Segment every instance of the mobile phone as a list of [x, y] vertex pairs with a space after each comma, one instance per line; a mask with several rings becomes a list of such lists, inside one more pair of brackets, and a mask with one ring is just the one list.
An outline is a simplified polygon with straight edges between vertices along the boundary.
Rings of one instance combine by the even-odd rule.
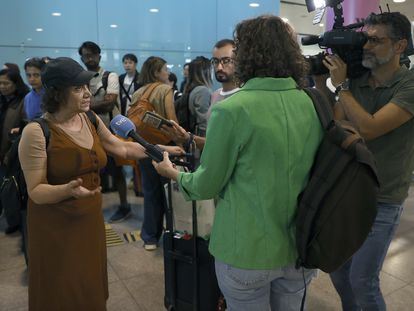
[[150, 111], [146, 111], [142, 119], [143, 122], [149, 125], [158, 129], [160, 129], [162, 125], [166, 125], [170, 127], [172, 127], [173, 126], [171, 122], [170, 121], [155, 113]]

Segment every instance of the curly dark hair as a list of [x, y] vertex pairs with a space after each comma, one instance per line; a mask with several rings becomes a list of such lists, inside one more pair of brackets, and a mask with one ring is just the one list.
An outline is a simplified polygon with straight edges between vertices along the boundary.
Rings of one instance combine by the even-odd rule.
[[235, 54], [236, 71], [235, 74], [236, 78], [241, 85], [250, 79], [257, 77], [268, 77], [281, 78], [292, 77], [300, 87], [306, 86], [306, 76], [309, 71], [308, 65], [303, 57], [293, 29], [279, 17], [270, 15], [264, 15], [256, 18], [245, 20], [239, 23], [236, 27], [234, 33], [234, 38], [236, 43]]
[[61, 107], [65, 104], [65, 99], [68, 95], [70, 87], [71, 86], [67, 87], [57, 88], [54, 87], [50, 88], [46, 88], [42, 100], [41, 108], [43, 112], [54, 113], [59, 111]]

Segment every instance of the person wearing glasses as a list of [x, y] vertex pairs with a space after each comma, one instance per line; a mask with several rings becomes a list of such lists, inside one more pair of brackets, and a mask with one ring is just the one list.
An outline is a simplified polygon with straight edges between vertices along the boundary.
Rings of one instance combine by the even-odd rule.
[[[101, 49], [96, 43], [89, 41], [84, 41], [78, 50], [78, 54], [81, 56], [81, 60], [88, 70], [99, 74], [89, 81], [89, 87], [92, 94], [91, 101], [91, 110], [97, 113], [107, 127], [109, 128], [110, 122], [114, 116], [120, 113], [118, 100], [120, 87], [118, 75], [114, 72], [105, 71], [100, 65], [101, 59]], [[101, 179], [104, 192], [111, 190], [110, 183], [110, 177], [112, 177], [112, 184], [118, 192], [120, 203], [112, 216], [110, 217], [109, 222], [114, 223], [120, 222], [126, 219], [132, 215], [131, 208], [127, 198], [127, 186], [121, 160], [110, 156], [107, 163], [105, 170], [101, 172]]]
[[[239, 90], [239, 88], [234, 78], [235, 74], [234, 54], [233, 51], [235, 47], [234, 41], [230, 39], [222, 39], [215, 44], [213, 50], [213, 56], [210, 61], [215, 74], [216, 79], [223, 86], [211, 94], [210, 105], [207, 114], [207, 121], [211, 114], [211, 110], [216, 103], [230, 96]], [[199, 149], [203, 148], [205, 141], [204, 137], [188, 133], [186, 130], [173, 122], [174, 126], [172, 127], [164, 127], [164, 132], [169, 134], [176, 143], [187, 145], [189, 145], [193, 139]]]
[[403, 207], [403, 203], [407, 197], [414, 167], [414, 100], [414, 73], [400, 63], [400, 56], [407, 51], [407, 47], [412, 38], [410, 21], [402, 14], [398, 12], [372, 14], [365, 20], [367, 41], [363, 48], [363, 56], [362, 65], [370, 71], [357, 78], [347, 79], [347, 65], [336, 55], [328, 56], [324, 63], [329, 70], [332, 83], [336, 88], [339, 99], [335, 106], [335, 118], [349, 120], [357, 128], [375, 157], [381, 186], [377, 199], [377, 216], [368, 238], [354, 256], [339, 269], [329, 275], [341, 299], [343, 310], [387, 310], [380, 288], [379, 276], [386, 254], [399, 222]]
[[230, 39], [222, 39], [216, 43], [213, 49], [213, 56], [211, 59], [211, 63], [213, 67], [215, 75], [216, 80], [221, 83], [222, 87], [217, 90], [212, 94], [211, 99], [211, 105], [209, 111], [210, 113], [213, 106], [218, 102], [228, 97], [233, 94], [239, 90], [238, 86], [235, 81], [234, 76], [235, 69], [234, 60], [234, 55], [233, 51], [235, 47], [234, 41]]

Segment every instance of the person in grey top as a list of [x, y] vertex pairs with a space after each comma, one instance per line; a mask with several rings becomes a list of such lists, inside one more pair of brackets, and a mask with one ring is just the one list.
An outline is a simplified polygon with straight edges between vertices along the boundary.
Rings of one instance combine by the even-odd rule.
[[184, 93], [189, 93], [189, 110], [195, 119], [195, 130], [193, 134], [204, 137], [207, 126], [207, 114], [210, 104], [212, 90], [211, 89], [212, 84], [211, 73], [211, 67], [210, 60], [202, 56], [199, 56], [192, 60], [189, 66], [189, 72], [188, 81], [185, 88]]
[[380, 183], [380, 190], [377, 200], [377, 217], [369, 235], [363, 245], [353, 257], [339, 269], [331, 274], [331, 279], [341, 298], [343, 310], [387, 310], [380, 288], [379, 275], [389, 246], [398, 225], [404, 201], [407, 197], [414, 165], [414, 100], [414, 73], [400, 64], [400, 55], [406, 51], [408, 43], [411, 39], [411, 24], [407, 17], [397, 12], [377, 14], [372, 14], [365, 20], [367, 41], [363, 48], [363, 58], [362, 65], [370, 70], [365, 74], [355, 79], [346, 79], [347, 65], [336, 55], [327, 56], [324, 65], [329, 69], [332, 83], [335, 87], [339, 99], [335, 106], [335, 118], [348, 120], [357, 128], [376, 158]]

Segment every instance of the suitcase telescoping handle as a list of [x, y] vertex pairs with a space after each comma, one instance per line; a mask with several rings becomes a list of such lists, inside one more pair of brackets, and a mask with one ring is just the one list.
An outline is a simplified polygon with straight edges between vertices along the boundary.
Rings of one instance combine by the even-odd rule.
[[[169, 251], [169, 255], [173, 259], [172, 262], [173, 271], [175, 271], [175, 261], [177, 260], [185, 262], [192, 265], [193, 286], [194, 292], [193, 296], [192, 307], [193, 311], [198, 311], [199, 297], [198, 266], [199, 264], [198, 255], [197, 238], [198, 234], [197, 211], [196, 207], [197, 207], [196, 201], [192, 200], [192, 226], [193, 230], [191, 239], [192, 243], [192, 256], [187, 256], [173, 250]], [[167, 186], [168, 196], [168, 201], [166, 213], [166, 228], [170, 233], [170, 245], [173, 246], [174, 244], [173, 207], [172, 204], [172, 190], [171, 181], [169, 181]], [[188, 163], [187, 161], [183, 166], [190, 167], [191, 171], [195, 166], [194, 150], [190, 150], [193, 151], [186, 155]], [[173, 289], [175, 282], [175, 277], [171, 277], [171, 285]], [[175, 297], [176, 293], [172, 293], [172, 297]], [[181, 165], [176, 162], [175, 165]]]

